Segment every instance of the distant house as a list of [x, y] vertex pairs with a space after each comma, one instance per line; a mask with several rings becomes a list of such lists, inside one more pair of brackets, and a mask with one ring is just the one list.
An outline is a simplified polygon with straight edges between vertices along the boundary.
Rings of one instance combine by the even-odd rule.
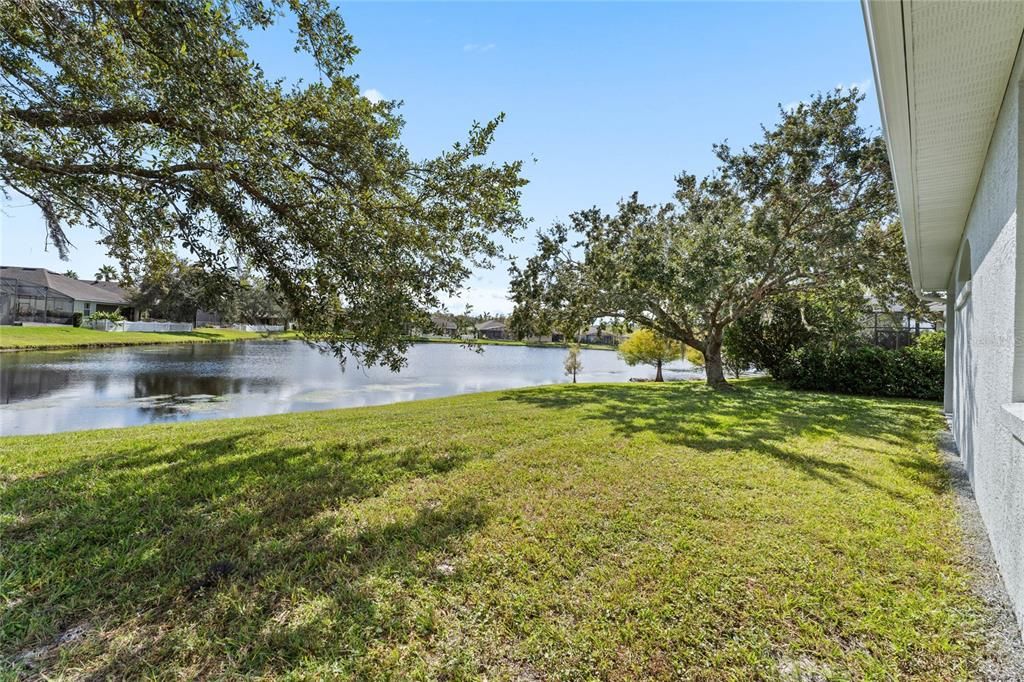
[[450, 338], [456, 338], [459, 334], [459, 327], [453, 318], [442, 315], [435, 315], [431, 317], [433, 328], [428, 332], [432, 335], [438, 335]]
[[459, 338], [459, 327], [454, 318], [441, 314], [431, 315], [430, 324], [424, 327], [409, 327], [407, 334], [414, 337], [432, 337]]
[[498, 320], [486, 320], [475, 325], [477, 337], [480, 338], [495, 340], [504, 340], [509, 338], [504, 321]]
[[1019, 622], [1024, 624], [1024, 231], [1019, 215], [1024, 202], [1024, 2], [890, 2], [866, 0], [862, 4], [876, 87], [895, 184], [913, 284], [920, 297], [946, 305], [946, 361], [944, 407], [951, 417], [953, 433]]
[[124, 289], [112, 282], [78, 280], [41, 268], [9, 267], [4, 265], [0, 269], [0, 324], [19, 322], [47, 324], [71, 324], [75, 313], [81, 313], [84, 318], [96, 312], [111, 312], [119, 310], [126, 319], [133, 320], [135, 312]]
[[609, 327], [602, 327], [598, 325], [592, 325], [583, 332], [580, 337], [580, 343], [604, 345], [616, 345], [623, 337], [612, 332]]

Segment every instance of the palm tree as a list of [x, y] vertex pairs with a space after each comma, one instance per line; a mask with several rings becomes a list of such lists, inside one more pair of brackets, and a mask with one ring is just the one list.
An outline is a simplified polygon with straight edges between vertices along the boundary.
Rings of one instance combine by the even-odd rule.
[[67, 270], [62, 274], [66, 277], [73, 279], [78, 279], [78, 276], [76, 272], [72, 270]]
[[117, 277], [117, 273], [114, 267], [110, 265], [104, 265], [95, 273], [95, 279], [108, 282], [115, 281]]

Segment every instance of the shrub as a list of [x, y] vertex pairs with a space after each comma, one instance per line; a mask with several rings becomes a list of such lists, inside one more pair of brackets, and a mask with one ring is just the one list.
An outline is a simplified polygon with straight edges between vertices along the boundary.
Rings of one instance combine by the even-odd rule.
[[790, 294], [761, 302], [748, 314], [729, 326], [725, 331], [723, 353], [726, 359], [736, 366], [753, 366], [777, 378], [789, 352], [808, 346], [827, 346], [832, 347], [856, 345], [861, 322], [859, 307], [835, 292], [828, 294], [820, 293]]
[[124, 318], [119, 309], [112, 312], [102, 311], [93, 312], [89, 319], [93, 321], [106, 320], [113, 322], [119, 322], [124, 320]]
[[790, 352], [779, 367], [778, 377], [792, 388], [854, 394], [941, 400], [943, 395], [945, 362], [944, 351], [944, 335], [940, 332], [923, 335], [916, 344], [897, 350], [890, 350], [872, 346], [840, 347], [808, 346]]
[[72, 323], [73, 327], [81, 327], [83, 316], [82, 312], [73, 312]]
[[938, 331], [925, 332], [920, 335], [915, 343], [910, 347], [915, 347], [932, 351], [945, 352], [945, 336], [944, 332]]

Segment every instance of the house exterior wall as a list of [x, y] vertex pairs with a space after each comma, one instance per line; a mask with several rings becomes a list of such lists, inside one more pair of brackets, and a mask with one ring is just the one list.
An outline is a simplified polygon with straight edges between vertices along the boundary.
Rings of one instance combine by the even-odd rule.
[[954, 433], [992, 543], [1006, 586], [1015, 607], [1018, 623], [1024, 623], [1024, 440], [1024, 430], [1015, 429], [1007, 411], [1014, 398], [1015, 346], [1015, 292], [1018, 288], [1017, 221], [1021, 177], [1020, 82], [1023, 76], [1020, 52], [1005, 95], [964, 232], [959, 255], [949, 279], [947, 333], [948, 344], [947, 371], [951, 370], [945, 404], [951, 410]]

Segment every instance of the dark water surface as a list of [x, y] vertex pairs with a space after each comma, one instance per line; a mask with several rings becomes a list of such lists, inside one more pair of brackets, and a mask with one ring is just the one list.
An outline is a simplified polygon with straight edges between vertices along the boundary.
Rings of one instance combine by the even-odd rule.
[[[109, 349], [0, 353], [0, 435], [51, 433], [84, 429], [129, 426], [157, 422], [260, 415], [380, 404], [474, 392], [570, 381], [563, 372], [564, 349], [488, 345], [480, 355], [453, 344], [417, 344], [410, 349], [408, 366], [398, 374], [382, 368], [360, 368], [351, 363], [343, 373], [336, 359], [298, 341], [254, 341], [239, 343], [149, 346]], [[628, 368], [612, 351], [583, 350], [580, 382], [615, 382], [654, 374], [649, 367]], [[686, 363], [672, 365], [666, 378], [701, 377], [701, 373]]]

